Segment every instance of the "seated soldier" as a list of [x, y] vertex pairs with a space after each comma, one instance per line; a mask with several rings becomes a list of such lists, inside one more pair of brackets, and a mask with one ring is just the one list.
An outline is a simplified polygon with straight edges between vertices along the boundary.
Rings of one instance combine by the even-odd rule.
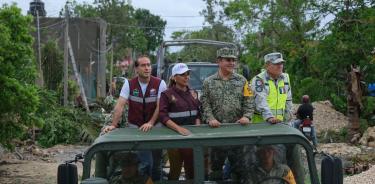
[[257, 148], [256, 155], [258, 160], [258, 164], [255, 164], [251, 169], [249, 174], [251, 179], [246, 183], [255, 184], [277, 184], [281, 183], [290, 184], [296, 184], [293, 174], [290, 168], [286, 165], [275, 162], [274, 157], [276, 153], [275, 147], [271, 145], [266, 145]]
[[125, 154], [117, 154], [115, 155], [116, 159], [114, 160], [119, 161], [119, 165], [121, 169], [120, 172], [116, 172], [110, 178], [109, 184], [153, 184], [152, 180], [149, 176], [145, 175], [141, 175], [138, 170], [138, 166], [139, 162], [137, 155], [134, 153], [127, 153]]

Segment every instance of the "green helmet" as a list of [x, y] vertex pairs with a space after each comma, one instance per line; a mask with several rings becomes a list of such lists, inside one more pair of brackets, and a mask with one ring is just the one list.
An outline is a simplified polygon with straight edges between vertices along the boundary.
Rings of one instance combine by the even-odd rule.
[[224, 47], [224, 48], [219, 49], [217, 52], [217, 58], [230, 58], [237, 59], [237, 50], [233, 48]]

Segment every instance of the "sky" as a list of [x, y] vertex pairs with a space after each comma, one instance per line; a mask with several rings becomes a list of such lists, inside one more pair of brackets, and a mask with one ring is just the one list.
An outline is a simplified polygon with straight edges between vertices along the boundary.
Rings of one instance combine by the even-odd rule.
[[[204, 19], [199, 13], [201, 11], [205, 8], [205, 3], [201, 0], [130, 0], [133, 6], [133, 7], [147, 9], [155, 15], [159, 15], [163, 19], [167, 21], [165, 32], [165, 39], [169, 41], [171, 34], [175, 31], [184, 30], [197, 30], [201, 29], [203, 25]], [[41, 0], [44, 2], [46, 13], [47, 11], [47, 17], [57, 17], [60, 11], [65, 4], [66, 0]], [[5, 3], [10, 4], [14, 1], [22, 10], [23, 14], [26, 14], [29, 8], [29, 3], [34, 0], [0, 0], [0, 5]], [[75, 0], [79, 3], [87, 2], [88, 3], [93, 3], [95, 0]]]

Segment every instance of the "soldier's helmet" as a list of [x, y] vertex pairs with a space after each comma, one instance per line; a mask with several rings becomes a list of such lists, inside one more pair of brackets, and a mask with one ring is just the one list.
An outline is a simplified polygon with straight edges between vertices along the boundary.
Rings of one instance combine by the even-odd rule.
[[237, 50], [233, 48], [223, 47], [225, 48], [222, 48], [218, 50], [217, 51], [217, 58], [230, 58], [237, 59], [237, 54], [238, 56]]

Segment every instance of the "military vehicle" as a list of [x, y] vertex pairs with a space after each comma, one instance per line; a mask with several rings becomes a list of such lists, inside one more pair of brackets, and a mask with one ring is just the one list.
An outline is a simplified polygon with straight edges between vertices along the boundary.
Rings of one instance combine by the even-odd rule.
[[[342, 172], [337, 175], [332, 174], [332, 165], [323, 162], [321, 163], [322, 173], [318, 173], [316, 165], [316, 160], [317, 152], [314, 147], [309, 141], [300, 131], [285, 124], [279, 124], [273, 125], [266, 123], [262, 123], [244, 126], [237, 124], [228, 124], [218, 128], [212, 128], [205, 125], [197, 126], [186, 126], [193, 134], [189, 136], [183, 136], [166, 127], [155, 128], [151, 131], [147, 133], [142, 132], [137, 129], [125, 128], [120, 128], [97, 138], [93, 144], [85, 151], [83, 158], [83, 164], [82, 183], [108, 183], [113, 175], [114, 165], [112, 160], [112, 164], [108, 164], [102, 168], [95, 168], [95, 154], [103, 152], [113, 153], [122, 152], [134, 152], [142, 150], [157, 149], [189, 148], [193, 149], [194, 159], [194, 180], [190, 181], [188, 180], [170, 181], [163, 179], [160, 181], [153, 181], [155, 183], [237, 183], [230, 180], [224, 181], [208, 181], [207, 176], [205, 157], [206, 151], [213, 147], [232, 146], [241, 146], [245, 145], [249, 146], [276, 145], [297, 145], [301, 148], [301, 152], [303, 163], [303, 167], [298, 170], [295, 177], [300, 177], [297, 183], [305, 183], [320, 184], [319, 177], [323, 181], [342, 181]], [[67, 162], [64, 167], [59, 169], [58, 177], [66, 183], [74, 182], [78, 179], [76, 168]], [[106, 177], [102, 178], [96, 177], [96, 169], [106, 172]], [[280, 178], [272, 177], [268, 179], [281, 180], [276, 183], [287, 183]], [[110, 156], [107, 162], [111, 162]], [[293, 169], [293, 165], [289, 165]], [[301, 176], [303, 177], [301, 182]]]
[[[68, 161], [60, 166], [58, 170], [58, 183], [77, 183], [79, 178], [83, 184], [93, 183], [98, 184], [110, 183], [120, 174], [128, 172], [115, 163], [124, 163], [120, 160], [116, 160], [117, 153], [122, 153], [126, 154], [144, 150], [157, 149], [163, 150], [181, 148], [189, 148], [193, 149], [194, 162], [194, 180], [186, 180], [183, 173], [179, 181], [169, 181], [164, 177], [159, 181], [154, 181], [154, 183], [192, 183], [196, 184], [205, 183], [235, 183], [239, 182], [230, 178], [219, 181], [210, 181], [208, 176], [210, 167], [210, 162], [206, 157], [211, 149], [215, 147], [227, 147], [236, 146], [259, 147], [263, 145], [281, 145], [287, 147], [297, 147], [301, 148], [302, 168], [295, 168], [295, 158], [286, 156], [286, 164], [292, 169], [298, 184], [307, 183], [318, 184], [341, 182], [343, 176], [340, 167], [332, 166], [332, 162], [321, 162], [321, 172], [317, 170], [316, 161], [320, 162], [321, 158], [315, 148], [303, 134], [299, 130], [282, 123], [273, 125], [267, 123], [253, 124], [245, 126], [234, 123], [223, 125], [219, 128], [211, 128], [205, 124], [198, 126], [185, 126], [193, 133], [188, 136], [183, 136], [166, 127], [154, 128], [149, 132], [145, 133], [137, 129], [127, 128], [120, 128], [99, 137], [95, 141], [86, 151], [83, 156], [78, 155], [74, 160]], [[235, 44], [231, 43], [206, 40], [183, 40], [179, 41], [164, 41], [158, 51], [157, 65], [153, 65], [153, 75], [161, 78], [167, 81], [171, 75], [171, 69], [176, 62], [182, 62], [177, 60], [172, 62], [165, 55], [167, 48], [172, 46], [205, 45], [211, 46], [219, 48], [224, 47], [237, 48]], [[192, 71], [190, 77], [190, 86], [199, 92], [202, 88], [203, 80], [217, 71], [218, 66], [215, 62], [215, 58], [209, 61], [196, 60], [192, 61], [184, 61]], [[263, 178], [262, 182], [252, 182], [255, 183], [288, 183], [282, 177], [269, 177]], [[83, 158], [83, 171], [82, 176], [78, 178], [77, 169], [74, 163], [81, 158]], [[241, 71], [245, 78], [249, 79], [249, 72], [248, 68], [238, 65], [238, 71]], [[107, 156], [104, 164], [98, 164], [96, 157], [105, 152]], [[243, 168], [252, 168], [257, 164], [254, 162], [244, 162]], [[168, 164], [163, 164], [162, 171], [168, 172]], [[336, 162], [340, 165], [340, 159]], [[139, 163], [138, 168], [143, 167]], [[163, 177], [163, 172], [159, 173]]]

